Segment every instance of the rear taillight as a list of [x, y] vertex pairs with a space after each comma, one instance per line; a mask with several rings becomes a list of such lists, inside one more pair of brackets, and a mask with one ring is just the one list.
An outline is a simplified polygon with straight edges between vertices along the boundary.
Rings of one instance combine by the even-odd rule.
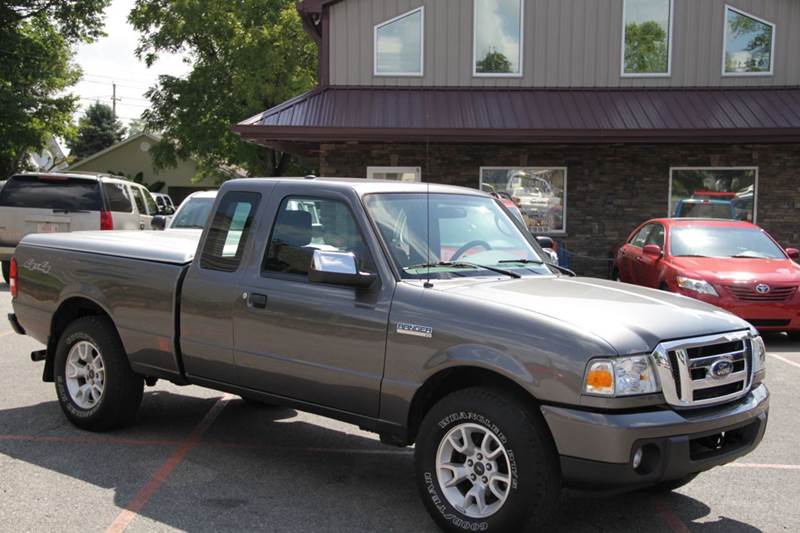
[[111, 211], [100, 211], [100, 230], [114, 230], [113, 223], [113, 219]]
[[10, 262], [9, 278], [9, 282], [10, 292], [12, 298], [16, 298], [18, 290], [18, 271], [16, 259], [12, 258]]

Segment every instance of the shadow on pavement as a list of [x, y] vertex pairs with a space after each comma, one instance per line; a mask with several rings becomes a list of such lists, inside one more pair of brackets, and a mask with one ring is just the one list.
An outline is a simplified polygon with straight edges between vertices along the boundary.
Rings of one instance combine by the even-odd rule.
[[[261, 530], [282, 531], [437, 531], [416, 493], [412, 450], [388, 447], [353, 431], [353, 427], [278, 407], [257, 406], [232, 399], [203, 438], [201, 445], [193, 449], [141, 511], [141, 516], [165, 526], [190, 531]], [[0, 453], [39, 467], [101, 488], [114, 490], [114, 505], [123, 509], [211, 408], [217, 398], [203, 398], [158, 391], [146, 393], [137, 426], [103, 435], [78, 431], [64, 420], [56, 401], [0, 411]], [[746, 533], [759, 531], [750, 525], [727, 518], [711, 523], [693, 523], [711, 513], [704, 503], [680, 494], [659, 496], [644, 492], [607, 496], [565, 491], [554, 524], [548, 531], [564, 532], [633, 531], [672, 531], [659, 506], [680, 517], [692, 531]], [[50, 438], [87, 439], [83, 442], [3, 439], [11, 434]], [[43, 479], [40, 489], [42, 503], [59, 498], [58, 492]], [[141, 443], [101, 442], [107, 438], [136, 440]], [[88, 529], [105, 529], [109, 523], [86, 524]], [[81, 502], [70, 507], [68, 512], [81, 513]], [[151, 523], [134, 522], [144, 529], [156, 527]], [[343, 428], [342, 432], [319, 423]]]

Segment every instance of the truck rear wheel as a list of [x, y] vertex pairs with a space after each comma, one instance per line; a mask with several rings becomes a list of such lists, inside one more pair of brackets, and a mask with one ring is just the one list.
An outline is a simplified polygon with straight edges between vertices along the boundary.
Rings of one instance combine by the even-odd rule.
[[126, 354], [112, 322], [106, 318], [91, 316], [78, 319], [68, 326], [58, 341], [54, 362], [56, 392], [61, 407], [67, 418], [76, 426], [91, 431], [103, 431], [128, 425], [134, 421], [142, 398], [144, 380], [131, 370]]
[[497, 532], [528, 531], [545, 527], [557, 504], [561, 485], [557, 456], [545, 423], [539, 415], [511, 397], [493, 389], [483, 388], [469, 388], [451, 394], [438, 402], [426, 415], [420, 427], [415, 450], [415, 464], [418, 487], [427, 510], [442, 529], [451, 532], [476, 531]]

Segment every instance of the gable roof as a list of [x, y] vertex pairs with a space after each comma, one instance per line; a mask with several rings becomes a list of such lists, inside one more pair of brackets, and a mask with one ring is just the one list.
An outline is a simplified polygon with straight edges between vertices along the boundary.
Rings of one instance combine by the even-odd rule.
[[400, 87], [354, 87], [324, 86], [316, 89], [244, 121], [233, 128], [244, 138], [265, 145], [278, 146], [282, 143], [314, 143], [338, 141], [393, 142], [515, 142], [519, 143], [618, 142], [800, 142], [800, 88], [582, 89], [444, 88]]
[[119, 142], [85, 158], [71, 165], [69, 165], [68, 170], [75, 170], [81, 167], [87, 163], [116, 150], [134, 141], [145, 137], [155, 143], [161, 142], [161, 138], [159, 135], [148, 132], [140, 132], [125, 139]]

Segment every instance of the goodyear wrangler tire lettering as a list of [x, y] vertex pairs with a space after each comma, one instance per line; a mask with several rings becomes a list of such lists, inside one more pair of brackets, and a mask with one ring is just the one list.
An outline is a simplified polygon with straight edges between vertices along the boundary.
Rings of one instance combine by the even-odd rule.
[[455, 392], [441, 400], [428, 412], [419, 429], [415, 452], [415, 464], [420, 494], [431, 516], [446, 532], [474, 531], [501, 532], [530, 531], [544, 526], [557, 503], [560, 490], [560, 477], [557, 465], [557, 455], [545, 423], [538, 412], [497, 390], [486, 388], [471, 388]]

